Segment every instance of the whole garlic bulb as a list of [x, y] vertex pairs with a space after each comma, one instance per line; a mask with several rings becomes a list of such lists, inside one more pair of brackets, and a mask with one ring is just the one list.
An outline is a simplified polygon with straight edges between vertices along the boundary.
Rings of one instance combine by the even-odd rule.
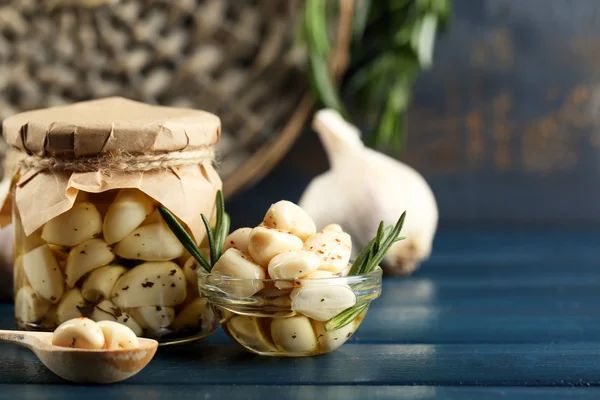
[[313, 219], [318, 228], [322, 228], [329, 224], [337, 223], [351, 236], [354, 243], [353, 250], [363, 248], [376, 234], [379, 221], [384, 221], [385, 225], [393, 225], [405, 209], [408, 214], [401, 234], [407, 239], [394, 243], [384, 261], [384, 272], [396, 275], [408, 275], [416, 269], [421, 261], [429, 257], [438, 221], [438, 210], [434, 195], [424, 178], [414, 169], [399, 161], [364, 146], [358, 129], [347, 122], [335, 110], [325, 109], [317, 112], [313, 121], [313, 128], [319, 135], [328, 156], [330, 164], [330, 170], [314, 178], [301, 197], [299, 204]]

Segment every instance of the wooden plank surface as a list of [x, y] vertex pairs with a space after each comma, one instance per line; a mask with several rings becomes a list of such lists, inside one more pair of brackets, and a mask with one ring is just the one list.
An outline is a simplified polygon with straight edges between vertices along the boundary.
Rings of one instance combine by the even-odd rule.
[[[121, 384], [93, 389], [93, 397], [119, 395], [126, 398], [207, 398], [258, 399], [271, 395], [276, 389], [280, 398], [377, 399], [417, 398], [422, 399], [522, 398], [526, 399], [599, 398], [600, 392], [594, 386], [600, 384], [600, 268], [599, 232], [539, 232], [443, 231], [436, 238], [436, 252], [411, 279], [386, 279], [382, 297], [373, 304], [362, 326], [348, 344], [333, 354], [309, 358], [283, 359], [253, 356], [241, 350], [220, 330], [206, 341], [184, 346], [161, 348], [155, 360], [140, 374]], [[88, 393], [88, 388], [68, 385], [45, 370], [28, 350], [0, 344], [0, 398], [17, 395], [21, 397], [76, 398]], [[0, 328], [12, 328], [12, 304], [0, 304]]]

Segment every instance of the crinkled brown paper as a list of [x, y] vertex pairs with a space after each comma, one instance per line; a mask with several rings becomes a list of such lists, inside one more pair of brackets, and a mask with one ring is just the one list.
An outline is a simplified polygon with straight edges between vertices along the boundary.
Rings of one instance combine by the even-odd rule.
[[[3, 134], [9, 144], [31, 154], [61, 157], [88, 156], [119, 149], [134, 153], [149, 154], [159, 152], [189, 150], [215, 145], [220, 135], [220, 122], [218, 117], [203, 111], [148, 105], [121, 98], [108, 98], [24, 113], [7, 118], [3, 123]], [[121, 172], [117, 171], [77, 172], [19, 171], [22, 175], [16, 184], [15, 201], [26, 235], [31, 234], [51, 219], [67, 211], [72, 207], [79, 190], [92, 193], [124, 188], [137, 188], [166, 207], [188, 227], [198, 243], [206, 235], [200, 213], [213, 217], [216, 192], [222, 187], [222, 182], [209, 159], [198, 165], [191, 165], [147, 172]]]

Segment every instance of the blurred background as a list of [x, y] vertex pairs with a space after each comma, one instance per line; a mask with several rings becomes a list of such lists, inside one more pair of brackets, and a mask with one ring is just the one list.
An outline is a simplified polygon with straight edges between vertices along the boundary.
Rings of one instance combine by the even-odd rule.
[[[219, 144], [221, 173], [229, 193], [227, 205], [235, 227], [257, 224], [268, 206], [281, 198], [297, 201], [311, 179], [329, 167], [317, 135], [310, 129], [311, 111], [319, 107], [311, 93], [306, 48], [302, 46], [303, 1], [240, 1], [26, 0], [4, 1], [0, 4], [0, 118], [22, 111], [94, 98], [118, 95], [151, 103], [207, 109], [223, 119], [223, 141]], [[440, 228], [487, 227], [596, 227], [600, 221], [600, 191], [594, 190], [599, 173], [598, 108], [600, 104], [597, 69], [600, 8], [596, 0], [453, 0], [446, 29], [436, 38], [432, 66], [417, 73], [407, 114], [402, 151], [381, 148], [422, 172], [434, 191], [440, 209]], [[329, 2], [340, 8], [328, 14], [333, 52], [354, 54], [354, 45], [340, 45], [339, 30], [344, 23], [344, 2]], [[341, 67], [336, 81], [343, 88], [350, 80]], [[369, 2], [352, 2], [354, 17]], [[369, 122], [358, 118], [356, 122], [368, 132]], [[436, 0], [419, 2], [435, 9]]]
[[[598, 59], [600, 30], [600, 4], [594, 0], [480, 0], [454, 0], [450, 27], [436, 41], [433, 67], [418, 76], [408, 114], [406, 151], [400, 158], [423, 174], [435, 193], [440, 213], [440, 228], [511, 228], [515, 229], [557, 227], [596, 228], [600, 222], [600, 192], [595, 189], [600, 171], [598, 117], [600, 103]], [[307, 129], [277, 169], [244, 196], [231, 202], [237, 221], [254, 222], [271, 201], [281, 198], [297, 199], [312, 176], [328, 169], [327, 161], [316, 135]]]

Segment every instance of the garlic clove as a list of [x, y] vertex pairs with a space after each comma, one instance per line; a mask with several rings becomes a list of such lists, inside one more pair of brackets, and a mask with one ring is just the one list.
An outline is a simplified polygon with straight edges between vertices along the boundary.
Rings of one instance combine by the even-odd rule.
[[222, 255], [213, 267], [211, 271], [212, 274], [220, 275], [235, 278], [244, 279], [248, 281], [242, 281], [228, 282], [227, 286], [222, 288], [234, 296], [240, 298], [250, 297], [263, 288], [263, 284], [261, 280], [265, 278], [265, 270], [255, 263], [246, 255], [239, 250], [230, 248]]
[[394, 244], [388, 252], [384, 261], [384, 271], [404, 275], [413, 271], [421, 261], [429, 257], [438, 222], [438, 210], [434, 195], [424, 178], [411, 167], [381, 153], [364, 147], [360, 141], [357, 129], [343, 120], [339, 114], [332, 110], [322, 110], [316, 113], [313, 125], [325, 147], [330, 160], [331, 169], [313, 180], [302, 195], [299, 204], [313, 219], [319, 227], [335, 222], [342, 225], [355, 243], [355, 248], [362, 248], [376, 235], [379, 220], [388, 225], [395, 224], [400, 214], [406, 210], [407, 216], [402, 233], [407, 239]]
[[145, 225], [139, 227], [133, 231], [125, 238], [116, 244], [114, 249], [116, 254], [124, 258], [131, 259], [149, 261], [166, 261], [180, 257], [184, 251], [184, 247], [166, 224], [161, 222], [153, 224]]
[[82, 243], [71, 250], [67, 258], [65, 270], [66, 280], [67, 285], [73, 287], [82, 276], [95, 269], [108, 264], [114, 260], [115, 256], [108, 244], [103, 239], [92, 239]]
[[317, 321], [312, 321], [312, 324], [317, 337], [318, 344], [321, 350], [325, 352], [330, 352], [335, 350], [347, 341], [353, 334], [356, 328], [354, 322], [351, 323], [339, 329], [329, 332], [325, 330], [325, 323]]
[[[199, 268], [202, 268], [198, 262], [196, 261], [194, 257], [189, 257], [185, 263], [183, 269], [187, 282], [189, 286], [194, 292], [194, 293], [198, 293], [198, 275], [197, 273]], [[208, 260], [210, 259], [209, 253], [209, 249], [200, 249], [203, 256]]]
[[239, 228], [228, 235], [224, 242], [223, 252], [230, 248], [234, 248], [239, 250], [248, 255], [248, 248], [250, 233], [252, 232], [252, 228]]
[[274, 318], [271, 324], [271, 332], [274, 343], [281, 351], [292, 353], [313, 353], [317, 348], [317, 342], [315, 333], [308, 318], [303, 316], [296, 316], [288, 318]]
[[249, 349], [256, 351], [268, 353], [271, 352], [277, 352], [277, 348], [272, 340], [270, 336], [270, 330], [261, 329], [259, 317], [256, 317], [238, 315], [229, 320], [227, 324], [228, 331], [238, 342]]
[[58, 304], [56, 310], [56, 318], [59, 325], [64, 323], [69, 320], [80, 317], [81, 313], [80, 309], [85, 306], [85, 300], [82, 295], [80, 290], [78, 288], [74, 288], [66, 293]]
[[349, 273], [352, 268], [352, 264], [348, 264], [346, 267], [339, 272], [339, 276], [342, 277], [348, 276]]
[[197, 331], [200, 326], [203, 331], [207, 328], [211, 327], [214, 323], [215, 317], [210, 306], [205, 298], [198, 297], [185, 307], [176, 317], [172, 325], [171, 324], [172, 329], [178, 332], [191, 331]]
[[120, 349], [134, 349], [139, 347], [139, 341], [135, 333], [128, 327], [117, 322], [105, 320], [97, 323], [101, 330], [105, 339], [105, 348], [109, 350]]
[[272, 228], [288, 232], [298, 237], [303, 240], [305, 240], [316, 232], [316, 228], [315, 224], [309, 215], [299, 206], [289, 201], [282, 200], [272, 205], [268, 210], [263, 220], [264, 225]]
[[301, 239], [296, 236], [286, 232], [282, 232], [271, 228], [259, 226], [253, 229], [250, 235], [248, 249], [248, 253], [256, 263], [266, 269], [269, 263], [274, 256], [283, 252], [302, 249], [303, 243]]
[[338, 275], [330, 271], [322, 270], [317, 270], [302, 278], [302, 285], [305, 286], [311, 284], [306, 280], [314, 280], [323, 279], [334, 278], [338, 277]]
[[102, 222], [100, 214], [95, 206], [88, 202], [76, 202], [71, 209], [47, 222], [43, 227], [42, 232], [42, 239], [51, 244], [70, 246], [74, 246], [92, 238], [102, 232]]
[[179, 266], [172, 262], [146, 262], [135, 267], [124, 274], [120, 277], [114, 287], [111, 297], [112, 301], [118, 306], [122, 308], [132, 308], [146, 306], [174, 306], [180, 304], [185, 300], [187, 293], [185, 277], [183, 272]]
[[113, 303], [107, 300], [104, 300], [96, 305], [90, 315], [91, 319], [97, 322], [104, 321], [114, 321], [123, 324], [133, 331], [137, 337], [142, 334], [142, 329], [138, 323], [129, 314], [125, 312], [119, 307]]
[[103, 225], [103, 230], [104, 238], [110, 245], [123, 239], [139, 226], [154, 210], [154, 203], [152, 199], [138, 189], [121, 189], [117, 195], [113, 203], [109, 206]]
[[329, 231], [321, 231], [313, 235], [306, 240], [303, 249], [313, 251], [320, 257], [321, 261], [320, 269], [338, 273], [348, 266], [352, 250], [351, 236], [344, 232], [342, 232], [327, 230]]
[[154, 332], [159, 332], [163, 329], [168, 327], [175, 321], [175, 311], [173, 307], [151, 306], [145, 306], [141, 307], [128, 309], [128, 313], [134, 318], [143, 329], [148, 329]]
[[327, 321], [344, 310], [356, 304], [356, 297], [353, 291], [347, 285], [319, 284], [313, 281], [309, 285], [305, 285], [303, 280], [303, 287], [292, 290], [290, 297], [292, 300], [292, 310], [299, 312], [317, 321]]
[[51, 307], [51, 303], [43, 298], [30, 286], [24, 286], [16, 292], [15, 301], [15, 314], [16, 320], [22, 323], [35, 323], [40, 321], [46, 314]]
[[53, 253], [47, 245], [43, 245], [27, 253], [22, 256], [23, 268], [26, 276], [31, 285], [40, 296], [54, 304], [58, 302], [63, 294], [64, 290], [63, 275], [55, 258]]
[[281, 253], [272, 258], [268, 266], [268, 272], [271, 279], [293, 279], [305, 276], [317, 270], [322, 261], [315, 252], [304, 250], [297, 250]]
[[107, 265], [93, 270], [85, 280], [81, 288], [82, 295], [87, 300], [94, 303], [109, 298], [114, 288], [116, 283], [121, 276], [128, 271], [126, 267], [115, 265]]
[[326, 226], [321, 230], [326, 231], [343, 232], [343, 230], [341, 226], [337, 224], [330, 224]]
[[70, 251], [70, 247], [58, 245], [48, 244], [48, 246], [52, 251], [59, 262], [62, 261], [66, 261], [67, 258]]
[[87, 318], [76, 318], [65, 322], [58, 327], [54, 332], [52, 336], [52, 344], [56, 346], [93, 350], [99, 350], [104, 348], [105, 342], [104, 334], [99, 326], [93, 321]]

